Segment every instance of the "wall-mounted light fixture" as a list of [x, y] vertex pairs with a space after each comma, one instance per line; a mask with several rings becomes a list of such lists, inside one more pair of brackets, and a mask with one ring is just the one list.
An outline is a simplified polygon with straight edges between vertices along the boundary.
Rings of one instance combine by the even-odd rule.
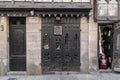
[[34, 10], [31, 10], [30, 13], [31, 16], [34, 16]]

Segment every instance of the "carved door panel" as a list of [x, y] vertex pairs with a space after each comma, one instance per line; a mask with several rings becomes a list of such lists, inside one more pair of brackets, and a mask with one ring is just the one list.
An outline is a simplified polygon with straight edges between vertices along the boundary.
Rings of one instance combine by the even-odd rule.
[[63, 33], [63, 41], [64, 39], [63, 45], [64, 49], [63, 47], [63, 53], [62, 51], [63, 55], [63, 57], [62, 55], [63, 59], [62, 70], [65, 71], [79, 71], [80, 69], [80, 34], [79, 30], [80, 32], [79, 28], [79, 24], [78, 26], [76, 25], [71, 25], [73, 26], [69, 25], [65, 25], [67, 26], [64, 26]]
[[62, 45], [63, 47], [62, 42], [62, 36], [60, 35], [54, 35], [53, 40], [53, 45], [52, 43], [53, 47], [52, 54], [51, 53], [52, 59], [52, 63], [53, 67], [52, 65], [52, 71], [62, 71], [62, 47], [63, 49]]
[[26, 34], [25, 27], [25, 18], [10, 18], [9, 20], [10, 24], [10, 28], [9, 32], [10, 36], [9, 34], [10, 40], [10, 63], [9, 61], [10, 65], [10, 71], [25, 71], [26, 69], [26, 38], [25, 34], [26, 36], [25, 32]]
[[52, 29], [52, 27], [47, 25], [43, 25], [42, 28], [42, 69], [44, 72], [49, 71], [51, 70], [52, 64], [52, 54], [53, 46], [51, 45], [53, 45], [52, 41], [53, 43]]
[[116, 24], [116, 25], [114, 29], [114, 37], [113, 40], [114, 38], [113, 45], [113, 67], [114, 71], [116, 71], [120, 69], [120, 23]]
[[60, 71], [79, 71], [80, 69], [80, 33], [79, 18], [78, 20], [77, 18], [75, 22], [75, 18], [74, 19], [70, 18], [62, 18], [60, 22], [56, 22], [55, 19], [56, 18], [49, 18], [45, 19], [45, 17], [42, 21], [42, 68], [43, 72]]

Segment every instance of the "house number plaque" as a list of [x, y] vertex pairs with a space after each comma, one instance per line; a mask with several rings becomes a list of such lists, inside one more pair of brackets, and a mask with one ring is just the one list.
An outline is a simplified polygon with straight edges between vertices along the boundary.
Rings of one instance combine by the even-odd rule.
[[54, 35], [62, 35], [62, 26], [54, 26]]

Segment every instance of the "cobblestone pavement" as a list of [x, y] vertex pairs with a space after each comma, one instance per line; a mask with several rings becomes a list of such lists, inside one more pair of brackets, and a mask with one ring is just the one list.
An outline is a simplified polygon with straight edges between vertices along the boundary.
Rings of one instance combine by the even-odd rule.
[[1, 75], [0, 80], [120, 80], [120, 74], [116, 73], [96, 73], [92, 74], [76, 74], [62, 75], [64, 74], [60, 75], [44, 75], [30, 76], [19, 76], [17, 75], [18, 76], [13, 75], [15, 76], [2, 76]]

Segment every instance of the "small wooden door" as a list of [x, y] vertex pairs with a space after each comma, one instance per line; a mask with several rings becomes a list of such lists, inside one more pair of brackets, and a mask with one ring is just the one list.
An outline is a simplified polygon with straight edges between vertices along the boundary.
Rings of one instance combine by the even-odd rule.
[[26, 69], [26, 31], [25, 26], [26, 28], [25, 24], [26, 26], [26, 19], [22, 17], [11, 17], [10, 16], [9, 21], [10, 26], [9, 24], [10, 28], [9, 26], [9, 31], [10, 43], [9, 41], [10, 45], [10, 56], [9, 54], [10, 61], [9, 59], [10, 63], [9, 61], [10, 65], [9, 63], [10, 67], [10, 71], [25, 71]]
[[116, 71], [120, 70], [120, 23], [117, 23], [115, 26], [114, 31], [114, 35], [113, 48], [114, 48], [113, 51], [113, 67], [114, 71]]

